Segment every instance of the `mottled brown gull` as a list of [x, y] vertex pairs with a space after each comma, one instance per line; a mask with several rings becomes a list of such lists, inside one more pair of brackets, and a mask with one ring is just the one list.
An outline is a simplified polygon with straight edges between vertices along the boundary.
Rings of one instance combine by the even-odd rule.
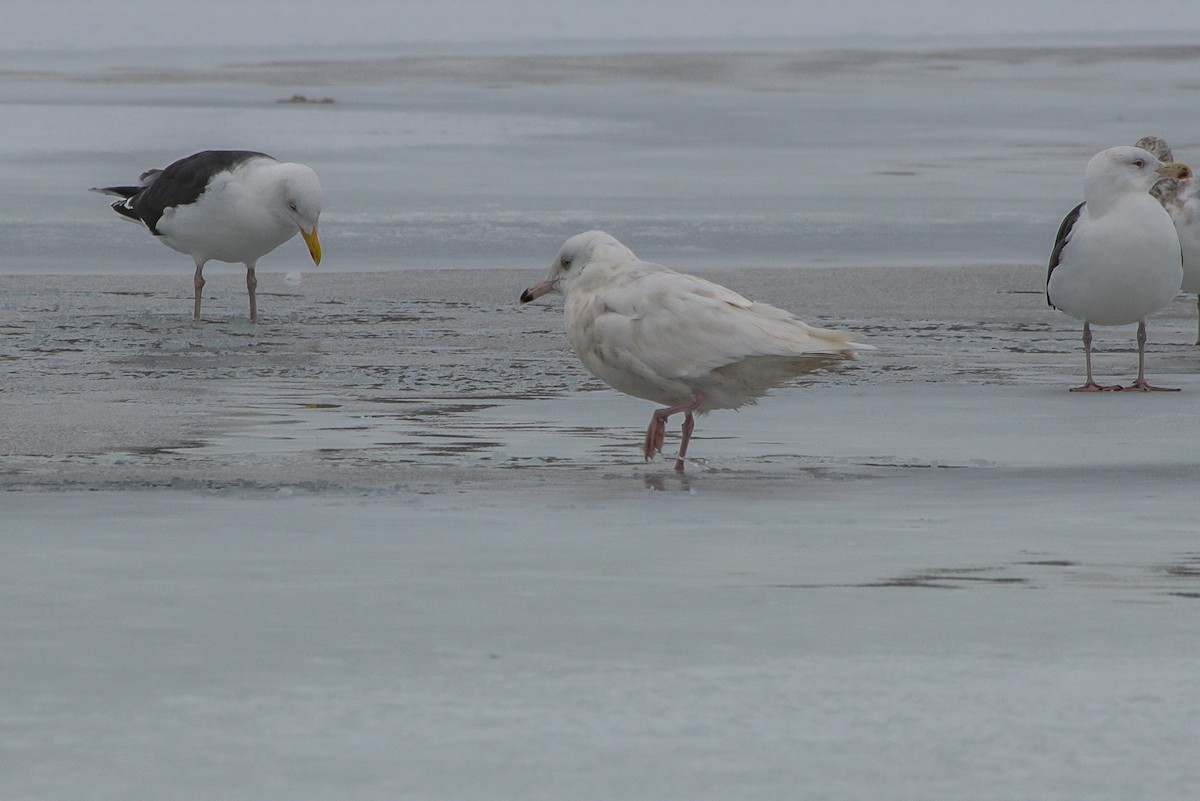
[[[1200, 180], [1195, 177], [1181, 179], [1168, 176], [1157, 182], [1151, 192], [1159, 200], [1170, 215], [1175, 226], [1182, 250], [1184, 276], [1181, 287], [1184, 292], [1197, 294], [1197, 316], [1198, 324], [1196, 345], [1200, 345]], [[1171, 149], [1161, 137], [1147, 136], [1138, 141], [1137, 146], [1142, 147], [1164, 161], [1173, 161]]]

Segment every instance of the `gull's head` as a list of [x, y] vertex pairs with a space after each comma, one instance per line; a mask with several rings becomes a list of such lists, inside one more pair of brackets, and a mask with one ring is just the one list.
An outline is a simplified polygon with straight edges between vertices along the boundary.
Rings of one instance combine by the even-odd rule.
[[527, 303], [552, 292], [566, 294], [574, 287], [591, 278], [601, 278], [600, 273], [606, 273], [637, 261], [636, 256], [615, 238], [603, 231], [589, 231], [570, 237], [559, 251], [545, 280], [525, 290], [520, 297], [520, 303]]
[[[1180, 179], [1177, 175], [1168, 174], [1157, 181], [1150, 191], [1153, 196], [1165, 205], [1175, 200], [1181, 188]], [[1165, 164], [1173, 162], [1173, 155], [1171, 149], [1163, 138], [1155, 136], [1145, 136], [1138, 140], [1135, 146], [1145, 150]]]
[[1120, 146], [1107, 149], [1096, 154], [1088, 163], [1085, 175], [1085, 193], [1090, 204], [1103, 197], [1126, 192], [1149, 192], [1158, 181], [1164, 178], [1184, 179], [1191, 177], [1192, 171], [1187, 165], [1176, 162], [1163, 162], [1149, 151], [1141, 147]]
[[1144, 149], [1157, 159], [1165, 163], [1174, 161], [1172, 152], [1166, 141], [1160, 137], [1154, 136], [1144, 136], [1135, 143], [1135, 147]]
[[318, 220], [322, 210], [323, 198], [320, 183], [315, 172], [305, 165], [289, 163], [279, 165], [281, 177], [276, 186], [278, 206], [283, 216], [297, 227], [308, 249], [314, 263], [319, 265], [321, 258], [321, 248], [317, 232]]

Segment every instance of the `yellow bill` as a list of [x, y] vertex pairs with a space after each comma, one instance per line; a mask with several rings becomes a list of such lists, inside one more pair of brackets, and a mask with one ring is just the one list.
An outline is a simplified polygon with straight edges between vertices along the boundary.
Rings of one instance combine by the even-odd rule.
[[311, 232], [307, 232], [301, 227], [300, 232], [307, 246], [311, 257], [315, 265], [319, 265], [321, 260], [321, 248], [316, 227], [315, 225]]
[[1180, 180], [1184, 180], [1192, 177], [1193, 172], [1187, 164], [1176, 162], [1168, 162], [1156, 170], [1156, 173], [1164, 177], [1176, 178]]

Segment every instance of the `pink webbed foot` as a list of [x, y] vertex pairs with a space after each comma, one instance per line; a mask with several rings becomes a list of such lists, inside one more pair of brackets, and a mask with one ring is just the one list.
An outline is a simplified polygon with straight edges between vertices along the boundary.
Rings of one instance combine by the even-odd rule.
[[671, 415], [681, 412], [686, 414], [682, 430], [683, 435], [679, 453], [675, 466], [676, 472], [683, 472], [687, 448], [694, 424], [693, 413], [703, 402], [703, 395], [696, 390], [690, 402], [671, 407], [659, 409], [654, 412], [643, 444], [643, 453], [647, 461], [657, 454], [661, 452], [664, 444], [667, 421]]
[[644, 457], [648, 461], [662, 451], [665, 439], [666, 424], [666, 417], [661, 417], [655, 412], [648, 427], [642, 449]]
[[1100, 385], [1090, 379], [1084, 385], [1077, 387], [1073, 387], [1068, 390], [1071, 392], [1093, 392], [1118, 391], [1123, 388], [1119, 385], [1114, 385], [1106, 386]]
[[1125, 391], [1160, 392], [1175, 392], [1182, 391], [1178, 388], [1168, 388], [1151, 385], [1143, 378], [1138, 380], [1126, 387], [1115, 387], [1114, 389]]

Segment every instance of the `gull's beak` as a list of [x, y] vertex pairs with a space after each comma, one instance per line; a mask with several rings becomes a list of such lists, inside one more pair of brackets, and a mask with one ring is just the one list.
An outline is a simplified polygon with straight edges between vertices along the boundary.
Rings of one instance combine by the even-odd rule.
[[1175, 162], [1168, 162], [1156, 170], [1157, 174], [1163, 177], [1175, 178], [1181, 180], [1191, 178], [1193, 174], [1191, 168], [1186, 164]]
[[307, 232], [300, 228], [300, 233], [308, 248], [311, 257], [315, 265], [319, 265], [321, 260], [321, 247], [318, 237], [317, 228], [315, 224], [311, 232]]
[[555, 282], [549, 278], [525, 290], [520, 297], [520, 303], [523, 304], [533, 301], [551, 292], [555, 291]]

